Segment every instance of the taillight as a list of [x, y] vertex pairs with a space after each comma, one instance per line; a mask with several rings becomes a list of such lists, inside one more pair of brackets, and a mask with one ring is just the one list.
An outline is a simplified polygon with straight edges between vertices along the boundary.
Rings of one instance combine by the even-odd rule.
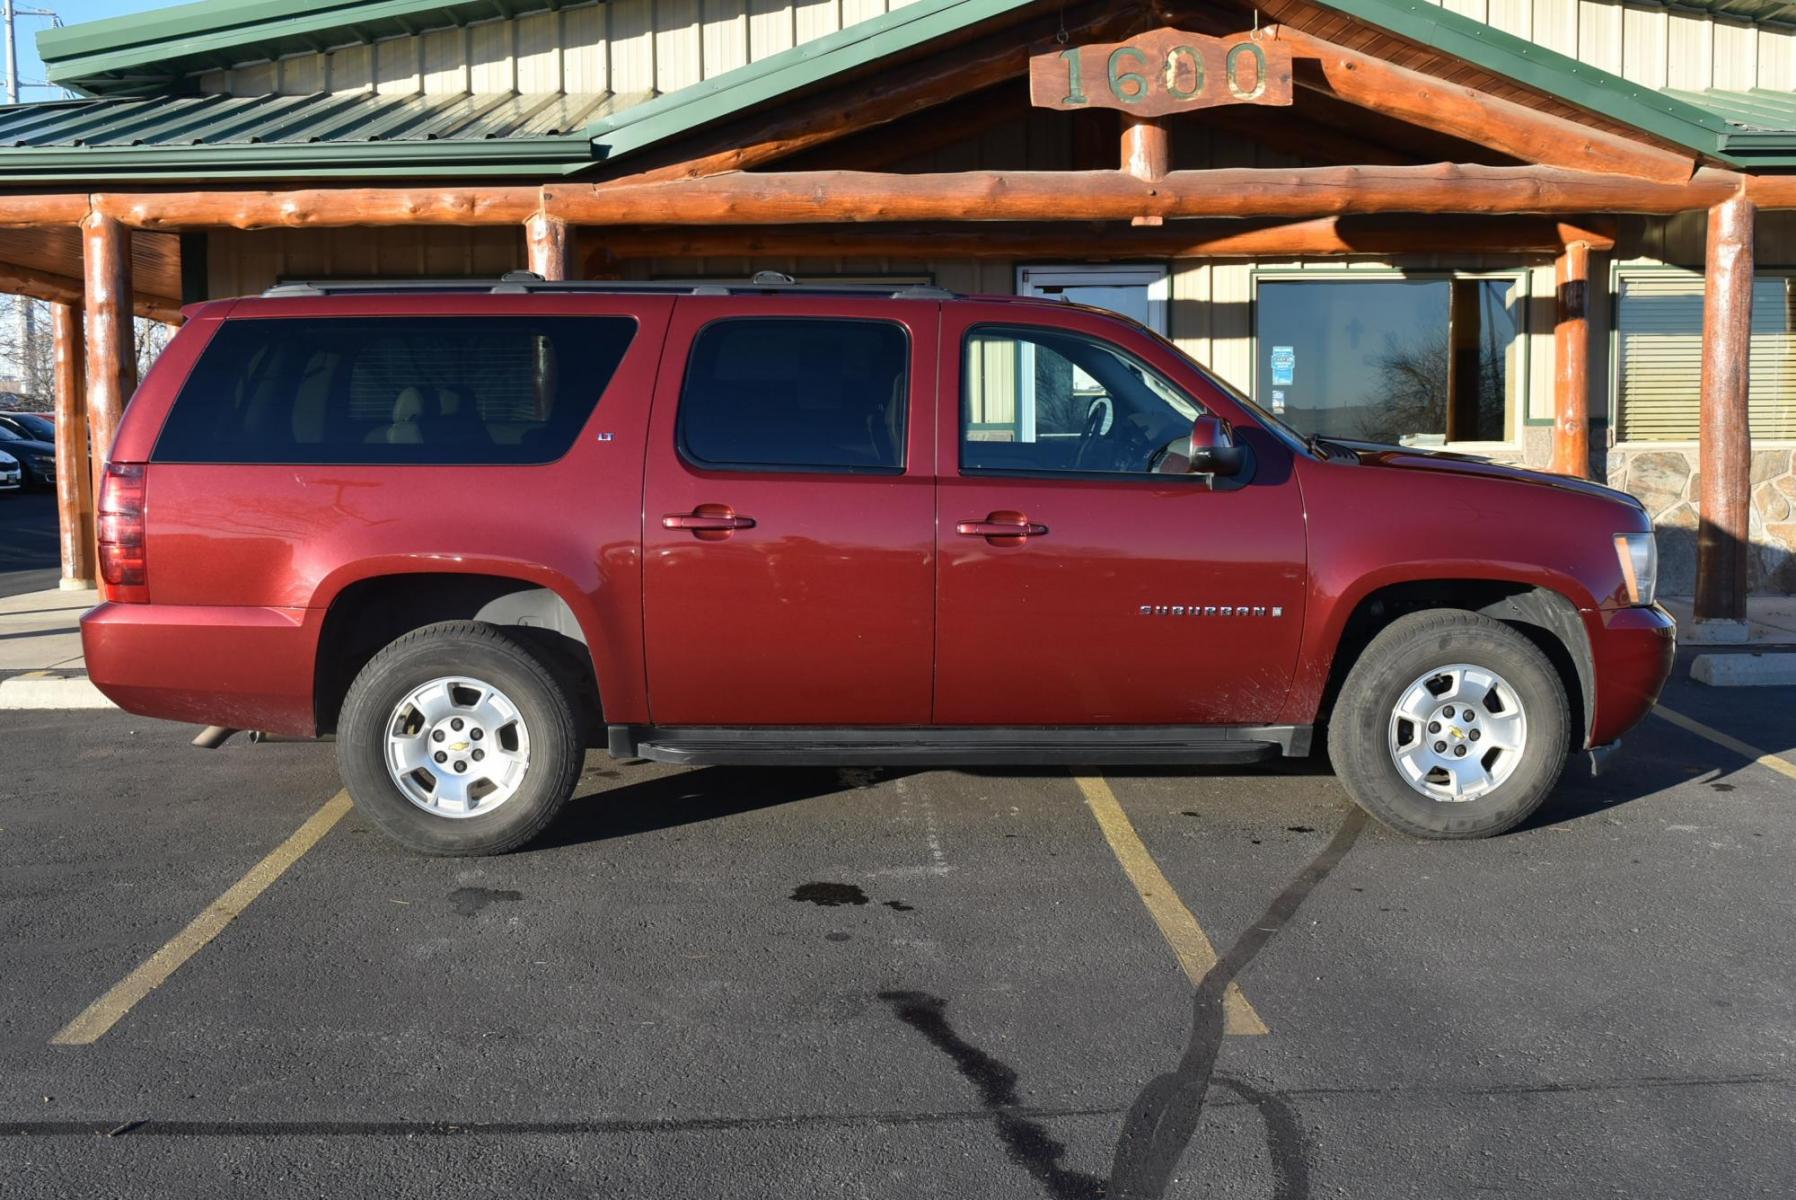
[[105, 599], [114, 602], [148, 602], [144, 509], [145, 493], [145, 467], [141, 464], [108, 463], [105, 468], [98, 503], [98, 541], [99, 561]]

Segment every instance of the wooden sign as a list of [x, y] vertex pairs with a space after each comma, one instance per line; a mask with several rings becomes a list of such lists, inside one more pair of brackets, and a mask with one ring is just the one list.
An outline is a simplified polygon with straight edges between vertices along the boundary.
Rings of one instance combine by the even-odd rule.
[[1160, 117], [1187, 110], [1232, 104], [1288, 105], [1292, 103], [1291, 51], [1277, 39], [1256, 39], [1248, 33], [1221, 39], [1163, 27], [1123, 42], [1059, 48], [1032, 56], [1030, 63], [1031, 102], [1034, 106], [1063, 110], [1102, 107], [1116, 108], [1142, 117]]

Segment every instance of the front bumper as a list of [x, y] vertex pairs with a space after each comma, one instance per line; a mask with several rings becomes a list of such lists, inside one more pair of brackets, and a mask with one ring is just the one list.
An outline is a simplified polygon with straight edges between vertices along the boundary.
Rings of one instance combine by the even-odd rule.
[[1595, 685], [1595, 702], [1587, 744], [1595, 749], [1617, 741], [1650, 711], [1672, 671], [1676, 647], [1676, 621], [1662, 608], [1655, 606], [1585, 611], [1584, 616], [1591, 646]]

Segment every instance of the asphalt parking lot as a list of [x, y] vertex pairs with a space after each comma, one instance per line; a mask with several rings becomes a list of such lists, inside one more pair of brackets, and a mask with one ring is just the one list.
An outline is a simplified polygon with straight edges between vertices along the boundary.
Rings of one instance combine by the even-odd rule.
[[[193, 730], [110, 713], [0, 713], [0, 1195], [856, 1197], [1788, 1196], [1796, 1176], [1796, 780], [1655, 717], [1602, 779], [1573, 773], [1535, 822], [1508, 837], [1468, 844], [1421, 844], [1361, 822], [1322, 766], [1106, 774], [677, 769], [592, 758], [579, 798], [548, 844], [504, 859], [448, 861], [408, 857], [339, 803], [331, 747], [302, 744], [188, 748]], [[1674, 685], [1666, 704], [1793, 759], [1796, 696]], [[83, 1044], [52, 1044], [169, 945], [179, 967]], [[285, 843], [292, 859], [249, 900], [239, 880]], [[196, 948], [184, 930], [209, 911], [211, 936]]]

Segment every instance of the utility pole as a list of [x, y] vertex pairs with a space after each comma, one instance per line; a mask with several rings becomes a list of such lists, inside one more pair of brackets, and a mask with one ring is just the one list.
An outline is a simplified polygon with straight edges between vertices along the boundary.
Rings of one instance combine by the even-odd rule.
[[16, 16], [14, 0], [4, 0], [5, 49], [6, 61], [6, 92], [8, 104], [17, 104], [19, 100], [19, 88], [15, 25]]

